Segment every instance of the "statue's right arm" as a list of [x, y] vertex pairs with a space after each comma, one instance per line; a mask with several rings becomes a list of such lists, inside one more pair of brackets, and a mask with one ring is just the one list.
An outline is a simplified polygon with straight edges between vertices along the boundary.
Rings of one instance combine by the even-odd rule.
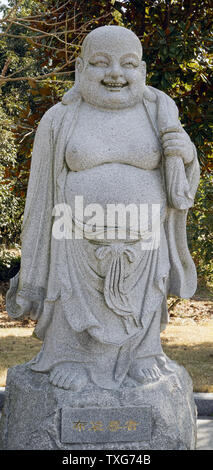
[[21, 291], [19, 291], [19, 283], [20, 271], [16, 276], [10, 279], [10, 286], [6, 296], [6, 306], [8, 314], [13, 318], [18, 318], [20, 319], [26, 316], [30, 316], [30, 318], [36, 320], [40, 315], [41, 311], [43, 307], [43, 301], [36, 302], [29, 298], [23, 296]]
[[6, 297], [6, 307], [9, 315], [16, 319], [27, 315], [36, 320], [42, 312], [48, 279], [51, 232], [51, 222], [54, 192], [53, 185], [53, 121], [56, 114], [56, 105], [45, 113], [40, 122], [36, 134], [34, 142], [31, 164], [30, 176], [28, 186], [21, 238], [22, 243], [21, 252], [21, 267], [19, 272], [14, 278], [10, 280], [10, 288]]

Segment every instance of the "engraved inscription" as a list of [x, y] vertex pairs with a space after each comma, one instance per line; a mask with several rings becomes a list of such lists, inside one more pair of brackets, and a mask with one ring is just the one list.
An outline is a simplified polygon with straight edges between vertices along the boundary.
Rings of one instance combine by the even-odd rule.
[[149, 442], [151, 437], [151, 406], [133, 407], [117, 408], [79, 408], [63, 407], [61, 411], [61, 442], [66, 444], [71, 443], [119, 442], [125, 442], [142, 441]]

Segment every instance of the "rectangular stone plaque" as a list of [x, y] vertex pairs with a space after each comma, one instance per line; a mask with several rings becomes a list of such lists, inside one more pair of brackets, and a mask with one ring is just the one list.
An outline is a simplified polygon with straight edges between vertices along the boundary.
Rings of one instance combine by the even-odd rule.
[[97, 443], [142, 441], [149, 442], [151, 438], [151, 406], [147, 406], [139, 407], [133, 406], [131, 407], [109, 408], [79, 408], [63, 407], [61, 411], [61, 442], [65, 444], [74, 443]]

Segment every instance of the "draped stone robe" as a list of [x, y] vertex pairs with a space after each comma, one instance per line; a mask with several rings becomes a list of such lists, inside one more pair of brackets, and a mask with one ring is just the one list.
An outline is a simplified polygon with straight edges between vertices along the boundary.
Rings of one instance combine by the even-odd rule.
[[[113, 380], [120, 384], [128, 370], [133, 351], [141, 342], [151, 327], [151, 323], [159, 320], [163, 324], [167, 323], [166, 295], [169, 294], [185, 298], [191, 297], [196, 289], [196, 270], [187, 247], [186, 230], [187, 209], [192, 206], [199, 179], [199, 168], [195, 147], [193, 161], [185, 167], [180, 157], [162, 158], [161, 172], [165, 187], [168, 208], [166, 217], [163, 222], [164, 234], [158, 254], [152, 254], [149, 263], [155, 274], [149, 273], [149, 281], [151, 288], [149, 302], [143, 301], [143, 311], [139, 317], [140, 327], [133, 325], [129, 335], [128, 328], [122, 328], [120, 338], [116, 339], [113, 330], [110, 340], [110, 325], [103, 326], [92, 312], [91, 303], [95, 301], [95, 297], [91, 299], [88, 291], [91, 275], [85, 266], [85, 271], [89, 277], [86, 283], [81, 280], [80, 270], [84, 264], [84, 258], [80, 260], [79, 242], [83, 242], [83, 247], [88, 258], [92, 257], [90, 244], [84, 240], [71, 240], [68, 247], [67, 240], [56, 240], [52, 235], [53, 209], [56, 204], [66, 203], [65, 186], [68, 170], [65, 160], [66, 148], [75, 126], [81, 101], [74, 88], [65, 95], [62, 101], [45, 113], [39, 125], [35, 138], [22, 233], [22, 256], [20, 273], [11, 280], [10, 290], [7, 295], [7, 310], [12, 317], [17, 318], [27, 313], [38, 320], [35, 332], [40, 339], [44, 340], [44, 346], [32, 366], [32, 370], [47, 371], [57, 363], [69, 361], [81, 363], [91, 362], [92, 380], [100, 385], [95, 373], [95, 356], [109, 355], [109, 362], [114, 358], [111, 369], [116, 371], [113, 376], [111, 372], [105, 382], [108, 388], [113, 388]], [[162, 127], [180, 126], [177, 109], [173, 101], [162, 92], [150, 87], [145, 87], [143, 102], [147, 115], [158, 137]], [[137, 256], [137, 248], [135, 254], [123, 246], [123, 256]], [[104, 288], [98, 289], [98, 279], [93, 292], [100, 290], [98, 295], [103, 297]], [[103, 258], [106, 254], [103, 249], [97, 253]], [[155, 300], [152, 306], [153, 291]], [[110, 302], [108, 298], [108, 307], [110, 311]], [[144, 351], [145, 356], [151, 351]]]

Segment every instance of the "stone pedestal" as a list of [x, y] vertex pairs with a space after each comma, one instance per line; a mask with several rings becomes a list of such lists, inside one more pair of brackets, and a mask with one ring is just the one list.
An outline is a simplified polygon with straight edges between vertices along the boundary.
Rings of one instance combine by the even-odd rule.
[[90, 385], [79, 393], [60, 389], [51, 385], [46, 374], [35, 373], [30, 370], [28, 363], [9, 369], [6, 388], [6, 397], [0, 425], [0, 448], [5, 449], [41, 450], [46, 449], [50, 450], [54, 449], [69, 450], [77, 449], [108, 450], [188, 450], [195, 449], [196, 443], [196, 408], [193, 397], [192, 383], [188, 374], [184, 368], [169, 360], [169, 365], [173, 372], [162, 376], [158, 381], [141, 385], [136, 383], [129, 379], [117, 390], [107, 390]]

